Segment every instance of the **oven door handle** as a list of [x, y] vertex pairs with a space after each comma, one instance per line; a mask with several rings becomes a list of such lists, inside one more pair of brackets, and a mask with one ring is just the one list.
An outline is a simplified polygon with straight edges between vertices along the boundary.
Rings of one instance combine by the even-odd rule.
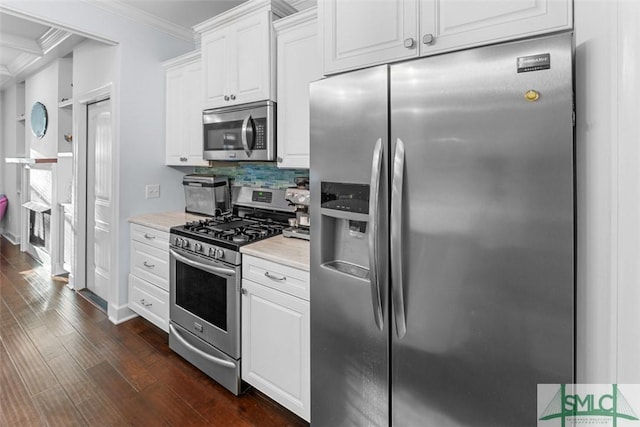
[[175, 338], [190, 351], [211, 362], [228, 368], [236, 368], [235, 364], [229, 361], [215, 357], [203, 351], [189, 343], [173, 326], [170, 322], [169, 327], [170, 333], [172, 333]]
[[196, 268], [207, 271], [213, 274], [215, 274], [233, 277], [236, 273], [234, 269], [223, 267], [214, 266], [201, 263], [188, 258], [178, 253], [174, 250], [170, 248], [170, 254], [177, 260], [184, 263]]

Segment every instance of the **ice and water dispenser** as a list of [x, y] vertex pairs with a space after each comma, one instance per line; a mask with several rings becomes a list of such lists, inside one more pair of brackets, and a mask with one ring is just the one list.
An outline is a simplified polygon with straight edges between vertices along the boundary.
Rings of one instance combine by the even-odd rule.
[[369, 226], [369, 200], [370, 186], [365, 184], [359, 184], [328, 182], [322, 181], [321, 186], [321, 196], [320, 209], [322, 237], [321, 254], [321, 265], [326, 268], [365, 280], [369, 280], [369, 252], [367, 234]]

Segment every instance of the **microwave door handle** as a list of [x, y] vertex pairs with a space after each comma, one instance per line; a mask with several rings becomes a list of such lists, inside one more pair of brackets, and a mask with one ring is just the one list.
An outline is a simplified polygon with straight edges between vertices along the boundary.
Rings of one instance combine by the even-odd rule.
[[170, 254], [177, 260], [193, 267], [196, 268], [207, 271], [213, 274], [228, 276], [235, 276], [235, 270], [228, 268], [209, 265], [194, 261], [178, 253], [174, 250], [170, 248]]
[[242, 126], [241, 137], [243, 147], [248, 159], [251, 155], [254, 137], [254, 133], [252, 128], [251, 132], [251, 147], [249, 146], [249, 142], [247, 136], [249, 129], [249, 123], [253, 120], [250, 114], [244, 118]]
[[383, 153], [382, 144], [382, 140], [380, 137], [375, 143], [372, 160], [372, 165], [370, 183], [369, 212], [369, 230], [368, 235], [370, 283], [374, 318], [377, 328], [383, 331], [384, 323], [381, 299], [379, 269], [379, 250], [378, 246], [379, 230], [379, 204], [380, 190], [381, 170]]

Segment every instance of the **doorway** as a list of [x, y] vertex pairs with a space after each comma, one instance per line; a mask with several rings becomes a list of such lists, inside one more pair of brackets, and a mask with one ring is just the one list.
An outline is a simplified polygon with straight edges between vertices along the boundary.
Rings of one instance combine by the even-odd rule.
[[112, 181], [111, 171], [112, 167], [112, 152], [113, 144], [111, 102], [110, 98], [86, 104], [86, 259], [86, 288], [79, 292], [107, 312], [109, 296], [111, 235]]

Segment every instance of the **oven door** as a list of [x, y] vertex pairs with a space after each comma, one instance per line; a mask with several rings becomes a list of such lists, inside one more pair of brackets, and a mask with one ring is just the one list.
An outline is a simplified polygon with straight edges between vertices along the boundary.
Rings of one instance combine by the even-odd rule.
[[170, 251], [170, 320], [196, 336], [220, 350], [236, 360], [240, 358], [240, 291], [241, 279], [239, 266], [233, 267], [172, 247]]
[[203, 112], [203, 159], [208, 160], [275, 160], [274, 125], [274, 103], [270, 101], [263, 101], [257, 103], [207, 110]]

